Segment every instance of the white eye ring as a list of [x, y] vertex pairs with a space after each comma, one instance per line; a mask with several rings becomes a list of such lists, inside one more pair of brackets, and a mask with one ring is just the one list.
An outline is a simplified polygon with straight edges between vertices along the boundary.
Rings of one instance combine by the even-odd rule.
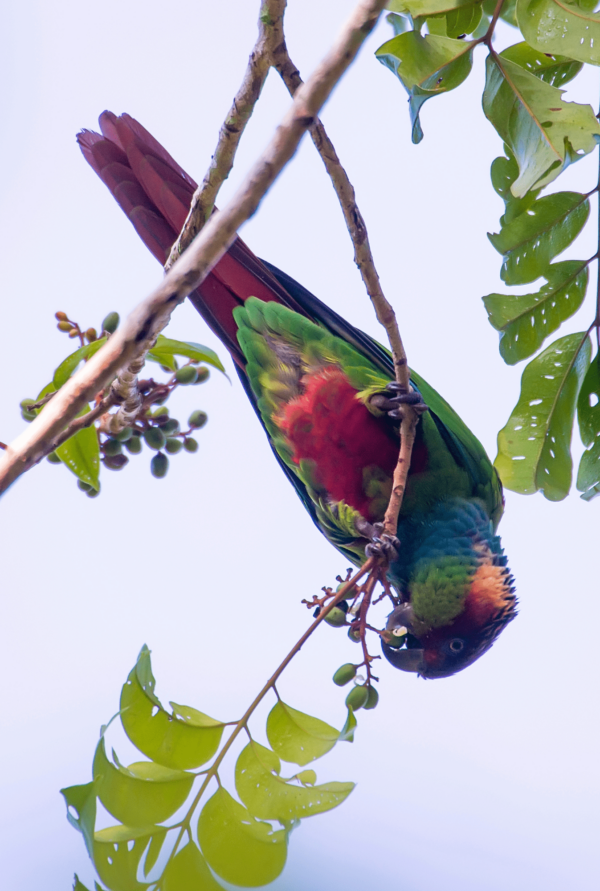
[[449, 642], [449, 646], [453, 653], [459, 653], [463, 650], [465, 645], [463, 640], [459, 638], [456, 638]]

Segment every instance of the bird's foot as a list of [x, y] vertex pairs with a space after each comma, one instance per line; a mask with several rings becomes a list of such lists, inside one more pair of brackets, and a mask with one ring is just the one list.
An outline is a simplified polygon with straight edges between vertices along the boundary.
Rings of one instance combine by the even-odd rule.
[[406, 390], [403, 385], [395, 381], [391, 381], [386, 387], [385, 393], [377, 393], [372, 396], [370, 401], [376, 408], [388, 414], [389, 417], [395, 420], [402, 420], [403, 416], [403, 406], [410, 405], [419, 414], [426, 412], [428, 408], [419, 392], [415, 390]]
[[356, 523], [359, 532], [363, 537], [368, 539], [368, 543], [365, 547], [365, 554], [367, 558], [374, 557], [383, 557], [389, 562], [393, 562], [398, 559], [400, 544], [399, 538], [384, 531], [384, 527], [382, 523], [378, 523], [372, 524], [365, 520], [361, 520]]

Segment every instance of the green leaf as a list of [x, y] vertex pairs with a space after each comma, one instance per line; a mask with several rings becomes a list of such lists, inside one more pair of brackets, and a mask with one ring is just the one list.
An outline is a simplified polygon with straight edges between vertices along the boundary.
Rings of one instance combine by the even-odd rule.
[[563, 102], [562, 91], [546, 83], [508, 59], [500, 56], [489, 56], [486, 63], [486, 84], [483, 96], [484, 112], [503, 140], [510, 146], [519, 166], [519, 177], [512, 187], [513, 196], [522, 197], [531, 188], [541, 188], [555, 179], [566, 166], [594, 149], [600, 137], [600, 126], [590, 105]]
[[162, 335], [158, 335], [156, 345], [147, 353], [147, 358], [160, 364], [175, 370], [176, 366], [173, 361], [173, 356], [182, 356], [197, 361], [203, 362], [225, 373], [225, 369], [218, 356], [212, 349], [194, 342], [183, 342], [167, 338]]
[[523, 41], [507, 48], [500, 53], [501, 58], [508, 59], [526, 69], [541, 80], [555, 87], [560, 87], [574, 78], [581, 70], [583, 66], [581, 62], [577, 62], [567, 56], [536, 51], [528, 43]]
[[353, 789], [355, 784], [334, 782], [306, 788], [280, 778], [281, 761], [273, 751], [254, 742], [250, 742], [241, 752], [236, 763], [235, 776], [236, 789], [242, 801], [255, 817], [268, 820], [277, 820], [283, 824], [330, 810], [342, 803]]
[[213, 877], [200, 851], [194, 842], [190, 841], [167, 865], [162, 877], [161, 884], [162, 891], [222, 891], [222, 887]]
[[[81, 429], [55, 450], [56, 454], [72, 473], [85, 483], [99, 491], [100, 453], [97, 430], [92, 424], [90, 427]], [[81, 417], [90, 411], [89, 406], [88, 406], [76, 417]]]
[[352, 707], [348, 707], [347, 718], [345, 724], [340, 733], [339, 742], [343, 741], [354, 742], [354, 735], [357, 724], [357, 720]]
[[420, 108], [427, 99], [456, 88], [466, 79], [472, 68], [472, 51], [476, 43], [433, 35], [422, 37], [417, 31], [409, 31], [393, 38], [382, 45], [376, 52], [376, 57], [398, 77], [409, 94], [409, 107], [412, 125], [412, 142], [419, 143], [423, 135], [419, 120]]
[[56, 390], [60, 389], [72, 375], [81, 361], [88, 359], [98, 351], [103, 346], [106, 341], [106, 336], [83, 346], [67, 357], [57, 368], [54, 373], [53, 383]]
[[519, 170], [516, 160], [509, 147], [505, 144], [504, 148], [506, 155], [494, 159], [491, 166], [491, 181], [495, 190], [505, 203], [505, 212], [500, 221], [501, 226], [505, 225], [530, 208], [539, 194], [540, 190], [531, 189], [521, 198], [515, 198], [511, 191], [512, 186], [519, 176]]
[[266, 727], [268, 740], [272, 748], [282, 760], [303, 766], [320, 757], [331, 750], [340, 737], [339, 731], [322, 721], [292, 708], [279, 700], [269, 714]]
[[188, 797], [194, 781], [194, 775], [180, 770], [174, 770], [152, 762], [135, 762], [127, 768], [120, 765], [115, 755], [116, 766], [109, 761], [106, 755], [103, 736], [98, 743], [93, 764], [93, 773], [97, 794], [105, 808], [118, 820], [130, 826], [135, 826], [161, 823], [177, 811]]
[[512, 365], [534, 354], [548, 336], [556, 331], [563, 322], [578, 310], [584, 299], [588, 282], [588, 272], [587, 261], [565, 261], [550, 266], [545, 273], [546, 282], [537, 293], [521, 295], [509, 295], [495, 293], [482, 297], [491, 325], [500, 332], [500, 353], [507, 364]]
[[543, 53], [561, 53], [584, 63], [600, 65], [600, 16], [573, 3], [562, 0], [517, 0], [517, 20], [524, 37], [533, 48]]
[[562, 500], [569, 492], [572, 475], [572, 461], [570, 448], [575, 407], [582, 382], [590, 360], [591, 345], [586, 333], [577, 333], [558, 339], [528, 365], [523, 372], [519, 400], [507, 423], [498, 436], [498, 454], [494, 463], [505, 487], [524, 494], [531, 494], [541, 489], [545, 497], [553, 501]]
[[166, 837], [167, 828], [155, 826], [133, 827], [118, 825], [95, 832], [93, 850], [93, 862], [100, 878], [112, 891], [142, 891], [149, 887], [149, 883], [140, 882], [137, 878], [142, 857], [152, 840], [157, 838], [163, 843]]
[[200, 766], [212, 758], [219, 746], [224, 725], [189, 707], [172, 704], [173, 714], [167, 712], [154, 693], [155, 681], [151, 671], [150, 652], [144, 644], [135, 666], [122, 689], [121, 700], [121, 720], [126, 733], [135, 746], [148, 757], [160, 764], [174, 769], [185, 770]]
[[501, 276], [502, 280], [512, 285], [529, 283], [546, 274], [551, 260], [568, 247], [580, 233], [589, 215], [589, 199], [584, 195], [574, 192], [559, 192], [538, 199], [523, 213], [506, 223], [499, 233], [488, 235], [490, 242], [503, 257]]
[[389, 11], [412, 16], [412, 19], [447, 13], [462, 8], [476, 6], [476, 0], [391, 0], [387, 5]]
[[585, 500], [590, 500], [600, 493], [600, 356], [597, 355], [589, 368], [582, 385], [578, 400], [578, 417], [579, 429], [582, 441], [586, 448], [580, 462], [577, 480], [577, 489], [583, 493], [581, 497]]
[[73, 891], [90, 891], [79, 879], [78, 875], [74, 873]]
[[273, 881], [284, 870], [287, 854], [287, 833], [283, 830], [273, 831], [271, 825], [257, 820], [242, 806], [221, 786], [205, 805], [201, 812], [198, 823], [198, 840], [209, 865], [220, 877], [233, 884], [249, 887], [261, 886]]
[[393, 29], [395, 35], [401, 34], [408, 30], [411, 30], [411, 22], [410, 17], [393, 13], [386, 15], [386, 19]]
[[[93, 858], [93, 842], [96, 813], [96, 797], [95, 784], [91, 782], [84, 785], [71, 786], [60, 790], [65, 800], [67, 807], [67, 818], [69, 823], [83, 835], [88, 853]], [[72, 812], [76, 811], [76, 817]]]
[[[516, 0], [505, 0], [501, 9], [500, 18], [513, 27], [518, 27], [516, 12]], [[491, 17], [493, 14], [496, 6], [497, 0], [484, 0], [483, 5], [483, 11]]]
[[313, 786], [316, 784], [317, 776], [315, 771], [311, 769], [300, 771], [300, 772], [296, 774], [296, 779], [300, 781], [304, 785], [308, 785]]

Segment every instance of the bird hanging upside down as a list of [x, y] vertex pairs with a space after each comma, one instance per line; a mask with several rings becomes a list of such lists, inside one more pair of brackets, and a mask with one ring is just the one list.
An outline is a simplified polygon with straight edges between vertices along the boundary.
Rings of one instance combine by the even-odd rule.
[[[515, 591], [496, 529], [503, 510], [502, 485], [481, 444], [442, 397], [413, 371], [410, 394], [397, 391], [390, 353], [370, 337], [349, 324], [285, 273], [257, 258], [239, 237], [189, 300], [231, 353], [243, 386], [263, 426], [277, 460], [320, 531], [347, 559], [360, 566], [386, 509], [399, 448], [399, 429], [403, 403], [410, 402], [422, 410], [396, 534], [400, 542], [389, 567], [389, 577], [401, 600], [388, 619], [387, 630], [409, 629], [401, 648], [382, 642], [385, 657], [396, 667], [429, 678], [447, 677], [470, 665], [485, 652], [516, 613]], [[104, 112], [99, 119], [101, 134], [84, 130], [77, 136], [83, 155], [114, 196], [151, 252], [163, 264], [185, 221], [196, 185], [157, 141], [132, 117]]]

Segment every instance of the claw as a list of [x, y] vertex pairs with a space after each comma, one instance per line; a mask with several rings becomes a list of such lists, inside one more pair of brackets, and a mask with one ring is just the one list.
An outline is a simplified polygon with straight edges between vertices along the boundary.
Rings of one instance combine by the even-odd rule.
[[371, 524], [363, 520], [357, 523], [358, 530], [361, 535], [370, 541], [365, 547], [365, 554], [367, 558], [372, 557], [384, 557], [390, 562], [395, 561], [398, 557], [400, 546], [400, 542], [397, 537], [384, 532], [384, 528], [382, 523]]
[[406, 405], [411, 405], [416, 412], [421, 414], [428, 410], [428, 406], [424, 402], [421, 394], [414, 390], [406, 391], [404, 386], [395, 381], [391, 381], [386, 387], [386, 391], [396, 394], [391, 396], [381, 393], [374, 394], [371, 398], [372, 404], [382, 411], [386, 412], [393, 420], [402, 420], [403, 416], [401, 406]]

